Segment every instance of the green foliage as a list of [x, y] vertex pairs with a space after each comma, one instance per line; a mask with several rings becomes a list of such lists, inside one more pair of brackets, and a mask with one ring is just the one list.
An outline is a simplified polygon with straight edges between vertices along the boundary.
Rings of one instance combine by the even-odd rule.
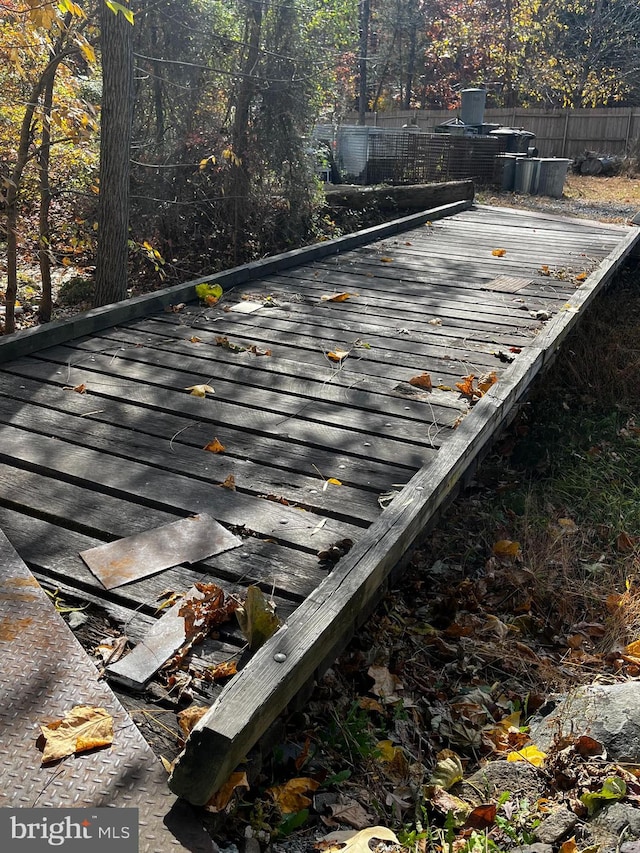
[[580, 796], [580, 800], [587, 808], [591, 816], [600, 808], [610, 802], [618, 801], [626, 796], [627, 788], [625, 781], [619, 777], [610, 777], [605, 780], [600, 791], [586, 792]]
[[68, 306], [74, 306], [92, 301], [94, 289], [94, 284], [92, 280], [81, 276], [75, 276], [62, 284], [58, 293], [58, 300], [61, 305]]

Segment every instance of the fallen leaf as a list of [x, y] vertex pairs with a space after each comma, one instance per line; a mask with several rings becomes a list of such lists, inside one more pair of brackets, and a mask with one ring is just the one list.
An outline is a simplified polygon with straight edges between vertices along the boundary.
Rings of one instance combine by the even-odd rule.
[[540, 267], [539, 273], [545, 276], [550, 276], [550, 269], [548, 265], [544, 264]]
[[189, 391], [191, 395], [196, 396], [201, 398], [205, 398], [208, 393], [213, 394], [215, 393], [214, 388], [207, 384], [200, 384], [196, 385], [185, 387], [185, 390]]
[[265, 356], [267, 357], [272, 355], [272, 349], [260, 349], [256, 344], [249, 346], [247, 351], [257, 356]]
[[262, 646], [280, 627], [280, 621], [275, 612], [275, 607], [272, 602], [267, 599], [259, 587], [252, 585], [247, 588], [247, 594], [244, 604], [236, 609], [236, 616], [242, 632], [246, 639], [250, 650], [254, 651]]
[[419, 387], [430, 391], [433, 387], [431, 377], [429, 373], [423, 373], [413, 377], [409, 380], [409, 384], [415, 387]]
[[385, 256], [381, 256], [379, 260], [384, 263], [389, 263], [393, 262], [393, 258]]
[[498, 375], [492, 371], [486, 374], [485, 374], [478, 379], [478, 388], [480, 395], [484, 395], [498, 380]]
[[202, 449], [214, 453], [221, 453], [225, 451], [225, 446], [216, 438], [206, 444]]
[[585, 281], [588, 277], [588, 273], [586, 272], [582, 272], [575, 276], [575, 280], [581, 282]]
[[382, 704], [377, 700], [370, 697], [360, 697], [358, 701], [358, 705], [362, 710], [375, 712], [379, 713], [383, 713], [384, 711]]
[[576, 842], [575, 837], [572, 838], [565, 841], [560, 845], [558, 853], [574, 853], [578, 850], [578, 846]]
[[497, 811], [497, 807], [495, 803], [489, 804], [482, 804], [473, 809], [467, 817], [465, 823], [465, 827], [480, 830], [488, 828], [494, 824]]
[[337, 823], [350, 825], [357, 830], [361, 830], [367, 828], [375, 818], [368, 812], [363, 807], [360, 803], [352, 799], [346, 799], [345, 801], [330, 805], [332, 819], [333, 818]]
[[235, 479], [234, 475], [230, 474], [220, 485], [221, 487], [229, 489], [234, 491], [236, 490]]
[[230, 342], [226, 336], [217, 336], [215, 339], [215, 345], [234, 353], [244, 352], [247, 348], [241, 345]]
[[213, 305], [217, 303], [223, 294], [223, 288], [218, 284], [203, 283], [195, 286], [195, 292], [199, 299], [209, 305]]
[[437, 786], [433, 789], [428, 786], [425, 793], [428, 798], [431, 805], [442, 815], [451, 816], [456, 826], [462, 826], [465, 822], [471, 810], [471, 806], [460, 798], [449, 793], [441, 787]]
[[581, 802], [586, 806], [591, 816], [595, 811], [609, 801], [616, 801], [624, 798], [627, 792], [627, 787], [625, 781], [619, 777], [608, 777], [599, 791], [589, 792], [583, 793], [580, 797]]
[[492, 250], [492, 256], [501, 257], [505, 256], [507, 250], [503, 248], [497, 248]]
[[428, 321], [428, 325], [441, 326], [443, 321], [439, 318], [434, 318]]
[[369, 844], [371, 840], [389, 841], [395, 844], [401, 844], [393, 831], [383, 826], [374, 826], [356, 832], [350, 831], [336, 831], [324, 836], [321, 842], [323, 846], [319, 848], [325, 853], [372, 853]]
[[391, 700], [398, 701], [397, 691], [403, 689], [402, 683], [396, 675], [390, 672], [386, 666], [371, 665], [366, 673], [375, 681], [370, 691], [387, 703]]
[[628, 553], [633, 552], [640, 541], [640, 537], [631, 536], [627, 533], [623, 531], [617, 536], [616, 545], [617, 550], [623, 553]]
[[224, 661], [207, 668], [205, 672], [207, 679], [213, 681], [219, 681], [237, 674], [237, 665], [235, 661]]
[[521, 547], [519, 542], [506, 539], [498, 540], [493, 546], [492, 551], [495, 556], [515, 558], [520, 554]]
[[42, 758], [42, 765], [75, 754], [102, 747], [111, 745], [114, 737], [112, 716], [103, 708], [90, 706], [75, 706], [61, 719], [40, 727], [45, 743]]
[[321, 301], [340, 302], [345, 301], [350, 298], [353, 294], [346, 292], [333, 295], [328, 295], [326, 294], [321, 296]]
[[463, 780], [463, 766], [460, 758], [456, 753], [451, 750], [446, 749], [437, 754], [438, 760], [430, 777], [429, 784], [440, 787], [446, 790], [459, 781]]
[[315, 791], [319, 786], [319, 782], [309, 777], [299, 777], [290, 780], [283, 784], [271, 787], [266, 789], [266, 793], [270, 795], [273, 800], [283, 814], [290, 814], [298, 812], [312, 804], [312, 800], [305, 794]]
[[393, 761], [397, 753], [397, 750], [401, 750], [401, 747], [394, 746], [391, 740], [382, 740], [375, 745], [379, 753], [380, 761], [389, 763]]
[[537, 767], [541, 767], [543, 765], [546, 758], [546, 754], [540, 750], [535, 745], [531, 745], [522, 748], [522, 749], [508, 753], [507, 757], [507, 761], [512, 762], [525, 761]]
[[575, 750], [583, 757], [601, 757], [607, 753], [602, 743], [587, 735], [583, 735], [577, 738], [575, 745]]
[[225, 810], [231, 801], [235, 792], [241, 790], [249, 790], [250, 788], [246, 772], [240, 771], [233, 772], [225, 783], [204, 806], [205, 810], [214, 813], [219, 813]]
[[189, 735], [197, 722], [206, 714], [210, 707], [198, 706], [192, 706], [181, 711], [177, 714], [178, 726], [186, 738]]
[[328, 478], [326, 482], [333, 485], [340, 486], [342, 485], [342, 483], [339, 479], [331, 477], [332, 478]]
[[335, 350], [337, 351], [328, 351], [326, 354], [328, 359], [334, 362], [338, 362], [338, 363], [342, 361], [349, 355], [349, 351]]

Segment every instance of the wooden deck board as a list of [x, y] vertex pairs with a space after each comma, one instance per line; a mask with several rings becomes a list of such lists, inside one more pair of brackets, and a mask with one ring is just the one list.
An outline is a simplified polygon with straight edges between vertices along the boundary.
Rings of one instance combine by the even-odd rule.
[[[512, 411], [585, 307], [635, 245], [638, 233], [630, 229], [484, 208], [466, 212], [459, 205], [452, 216], [425, 227], [428, 214], [405, 221], [414, 230], [384, 229], [381, 242], [366, 244], [363, 238], [338, 244], [345, 253], [311, 250], [219, 275], [226, 293], [218, 306], [198, 306], [186, 284], [134, 305], [74, 320], [71, 326], [28, 335], [25, 343], [0, 341], [0, 525], [38, 577], [103, 603], [110, 613], [132, 614], [134, 634], [139, 637], [154, 616], [158, 594], [169, 587], [184, 591], [197, 579], [213, 580], [240, 599], [251, 582], [270, 592], [286, 624], [217, 696], [215, 708], [193, 735], [171, 781], [173, 789], [196, 803], [218, 786], [278, 713], [336, 647], [344, 643], [388, 574]], [[78, 556], [80, 550], [155, 527], [203, 510], [242, 537], [242, 546], [191, 566], [179, 566], [106, 592]], [[472, 408], [455, 387], [466, 374], [496, 374], [499, 382]], [[204, 654], [210, 662], [243, 655], [243, 637], [233, 623]], [[318, 552], [347, 537], [355, 544], [331, 572], [318, 558]], [[530, 281], [518, 292], [491, 291], [491, 282], [501, 274]], [[264, 301], [266, 305], [250, 315], [225, 310], [244, 299]], [[210, 384], [216, 391], [203, 399], [189, 395], [188, 386]], [[408, 382], [426, 372], [435, 386], [431, 393]], [[354, 294], [344, 302], [323, 301], [322, 296], [345, 292]], [[225, 446], [215, 455], [203, 449], [215, 437]], [[331, 362], [327, 352], [348, 351], [341, 363]], [[222, 337], [245, 351], [216, 345]], [[497, 247], [507, 248], [503, 259], [490, 254]], [[258, 355], [246, 350], [253, 345], [272, 354]], [[548, 311], [549, 321], [535, 318], [535, 311]], [[236, 489], [220, 486], [232, 474]], [[575, 277], [583, 271], [590, 275], [582, 285]], [[163, 308], [186, 301], [178, 312]], [[388, 508], [387, 493], [398, 493]]]

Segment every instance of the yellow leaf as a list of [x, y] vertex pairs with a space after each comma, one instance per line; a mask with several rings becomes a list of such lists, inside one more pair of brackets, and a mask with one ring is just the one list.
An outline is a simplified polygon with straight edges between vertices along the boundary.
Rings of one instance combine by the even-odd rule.
[[492, 372], [483, 376], [479, 378], [478, 383], [478, 389], [481, 393], [482, 396], [488, 391], [490, 387], [498, 381], [498, 377], [496, 373], [492, 371]]
[[348, 300], [353, 294], [346, 292], [338, 294], [332, 295], [321, 295], [321, 301], [340, 302]]
[[540, 750], [535, 745], [531, 745], [522, 748], [521, 750], [508, 753], [507, 757], [507, 761], [512, 762], [525, 761], [537, 767], [541, 767], [543, 765], [546, 758], [546, 754]]
[[311, 804], [311, 799], [305, 794], [315, 791], [319, 786], [319, 782], [309, 777], [299, 777], [290, 780], [284, 784], [271, 787], [265, 790], [270, 795], [283, 814], [297, 813]]
[[185, 390], [189, 390], [191, 395], [203, 398], [205, 398], [208, 393], [212, 394], [215, 393], [214, 388], [207, 384], [200, 384], [186, 387]]
[[446, 749], [437, 754], [438, 759], [428, 783], [446, 790], [463, 778], [463, 769], [460, 757], [452, 750]]
[[640, 658], [640, 640], [636, 640], [628, 644], [624, 649], [624, 653], [628, 655], [634, 656]]
[[375, 745], [380, 755], [380, 759], [382, 762], [389, 763], [393, 761], [396, 756], [399, 747], [394, 746], [391, 740], [382, 740]]
[[333, 478], [328, 478], [327, 482], [330, 484], [340, 486], [342, 485], [342, 482], [338, 479], [331, 477]]
[[205, 804], [205, 809], [210, 812], [217, 813], [225, 810], [231, 801], [234, 792], [240, 789], [250, 790], [246, 772], [237, 771], [232, 773], [228, 780], [212, 798]]
[[521, 711], [516, 711], [511, 714], [503, 718], [498, 722], [498, 726], [505, 731], [509, 731], [509, 729], [514, 728], [520, 728], [520, 723]]
[[206, 444], [203, 449], [204, 450], [214, 453], [219, 453], [224, 452], [225, 446], [216, 438]]
[[520, 542], [504, 539], [496, 542], [493, 546], [492, 550], [494, 555], [502, 557], [517, 557], [520, 552]]
[[389, 263], [393, 262], [393, 258], [385, 256], [381, 256], [379, 260], [384, 263]]
[[337, 351], [330, 351], [326, 354], [328, 359], [334, 362], [341, 362], [349, 355], [349, 351], [335, 350]]
[[346, 830], [335, 831], [323, 837], [322, 841], [324, 853], [371, 853], [370, 841], [374, 839], [391, 842], [397, 845], [401, 844], [392, 830], [382, 826], [375, 826], [358, 831]]
[[506, 253], [507, 250], [503, 248], [497, 248], [492, 250], [492, 255], [498, 257], [502, 257], [507, 254]]
[[64, 718], [40, 727], [45, 743], [42, 759], [42, 765], [70, 755], [110, 745], [113, 741], [113, 721], [111, 716], [104, 708], [89, 706], [76, 706], [66, 714]]
[[189, 735], [196, 723], [206, 714], [210, 707], [200, 706], [193, 706], [180, 711], [177, 715], [178, 724], [185, 737]]

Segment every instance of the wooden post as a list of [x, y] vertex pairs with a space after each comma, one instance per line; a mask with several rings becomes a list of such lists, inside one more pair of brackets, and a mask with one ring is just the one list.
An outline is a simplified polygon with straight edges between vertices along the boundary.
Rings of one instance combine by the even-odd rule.
[[570, 108], [566, 108], [565, 113], [565, 119], [563, 135], [561, 151], [561, 157], [565, 157], [566, 151], [566, 147], [570, 114], [571, 111]]
[[633, 108], [630, 107], [629, 110], [627, 126], [625, 142], [624, 153], [627, 154], [629, 149], [629, 145], [631, 129], [633, 116]]

